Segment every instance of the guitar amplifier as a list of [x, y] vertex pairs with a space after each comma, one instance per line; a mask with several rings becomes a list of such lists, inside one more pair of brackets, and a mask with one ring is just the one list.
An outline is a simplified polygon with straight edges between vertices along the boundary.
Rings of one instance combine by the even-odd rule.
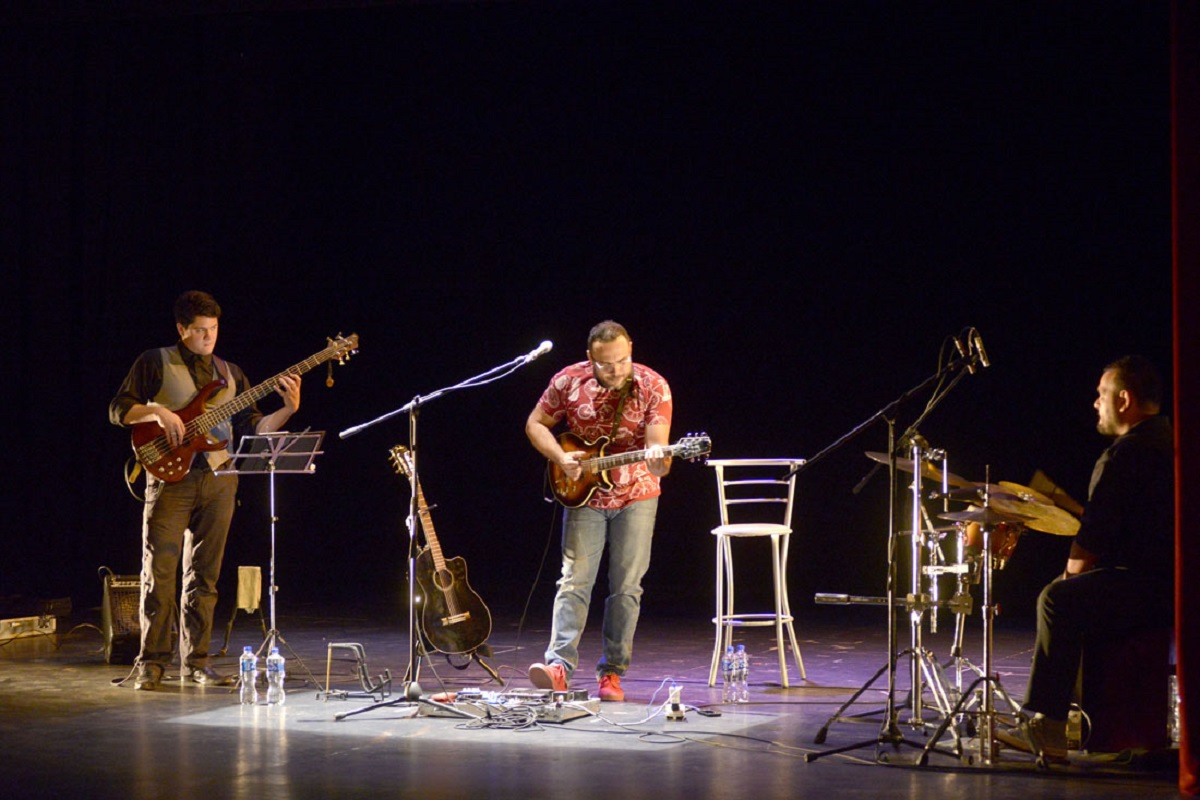
[[121, 576], [108, 573], [103, 575], [103, 595], [101, 611], [105, 662], [111, 664], [133, 664], [140, 650], [140, 575]]

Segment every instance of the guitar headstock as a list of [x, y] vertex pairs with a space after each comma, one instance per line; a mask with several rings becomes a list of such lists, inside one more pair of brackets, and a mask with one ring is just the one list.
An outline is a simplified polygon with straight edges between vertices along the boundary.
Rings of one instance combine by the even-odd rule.
[[411, 478], [412, 472], [412, 456], [408, 448], [403, 445], [398, 444], [389, 449], [389, 459], [395, 472]]
[[690, 433], [680, 439], [673, 449], [675, 456], [687, 460], [692, 460], [709, 454], [711, 450], [711, 440], [706, 433]]
[[358, 351], [359, 339], [357, 334], [352, 334], [344, 337], [339, 333], [337, 337], [327, 339], [328, 347], [332, 357], [338, 360], [339, 364], [344, 364], [347, 359]]

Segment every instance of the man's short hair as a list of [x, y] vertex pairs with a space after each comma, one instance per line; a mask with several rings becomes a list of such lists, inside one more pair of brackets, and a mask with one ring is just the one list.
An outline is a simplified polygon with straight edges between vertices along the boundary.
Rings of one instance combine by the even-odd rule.
[[625, 328], [617, 322], [610, 320], [606, 320], [599, 323], [592, 328], [588, 335], [587, 348], [590, 351], [592, 344], [596, 342], [607, 343], [623, 337], [631, 341], [631, 339]]
[[1139, 355], [1127, 355], [1108, 364], [1105, 369], [1113, 371], [1118, 389], [1127, 390], [1135, 397], [1139, 405], [1146, 406], [1161, 407], [1162, 399], [1162, 382], [1159, 372], [1149, 360]]
[[213, 296], [203, 291], [192, 290], [185, 292], [178, 297], [174, 304], [174, 314], [176, 322], [186, 328], [197, 317], [221, 318], [221, 308]]

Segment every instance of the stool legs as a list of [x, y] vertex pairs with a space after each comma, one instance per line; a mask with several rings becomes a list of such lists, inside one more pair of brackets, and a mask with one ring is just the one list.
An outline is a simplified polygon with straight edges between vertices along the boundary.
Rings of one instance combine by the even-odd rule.
[[709, 686], [715, 686], [720, 663], [726, 649], [732, 642], [732, 632], [735, 625], [761, 626], [774, 625], [782, 687], [790, 687], [786, 656], [789, 644], [802, 680], [808, 679], [794, 630], [793, 618], [790, 609], [786, 579], [786, 565], [789, 539], [785, 536], [771, 535], [773, 589], [774, 593], [774, 613], [734, 614], [734, 587], [731, 536], [717, 535], [716, 562], [716, 606], [713, 621], [715, 627], [714, 646], [710, 667]]

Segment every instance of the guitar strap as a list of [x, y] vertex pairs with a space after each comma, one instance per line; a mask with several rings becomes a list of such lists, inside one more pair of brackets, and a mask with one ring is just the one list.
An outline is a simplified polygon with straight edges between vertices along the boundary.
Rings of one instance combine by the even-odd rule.
[[624, 406], [627, 399], [632, 392], [633, 386], [633, 380], [632, 377], [622, 392], [619, 398], [618, 404], [614, 415], [614, 419], [611, 431], [610, 439], [615, 442], [619, 426], [622, 420]]

